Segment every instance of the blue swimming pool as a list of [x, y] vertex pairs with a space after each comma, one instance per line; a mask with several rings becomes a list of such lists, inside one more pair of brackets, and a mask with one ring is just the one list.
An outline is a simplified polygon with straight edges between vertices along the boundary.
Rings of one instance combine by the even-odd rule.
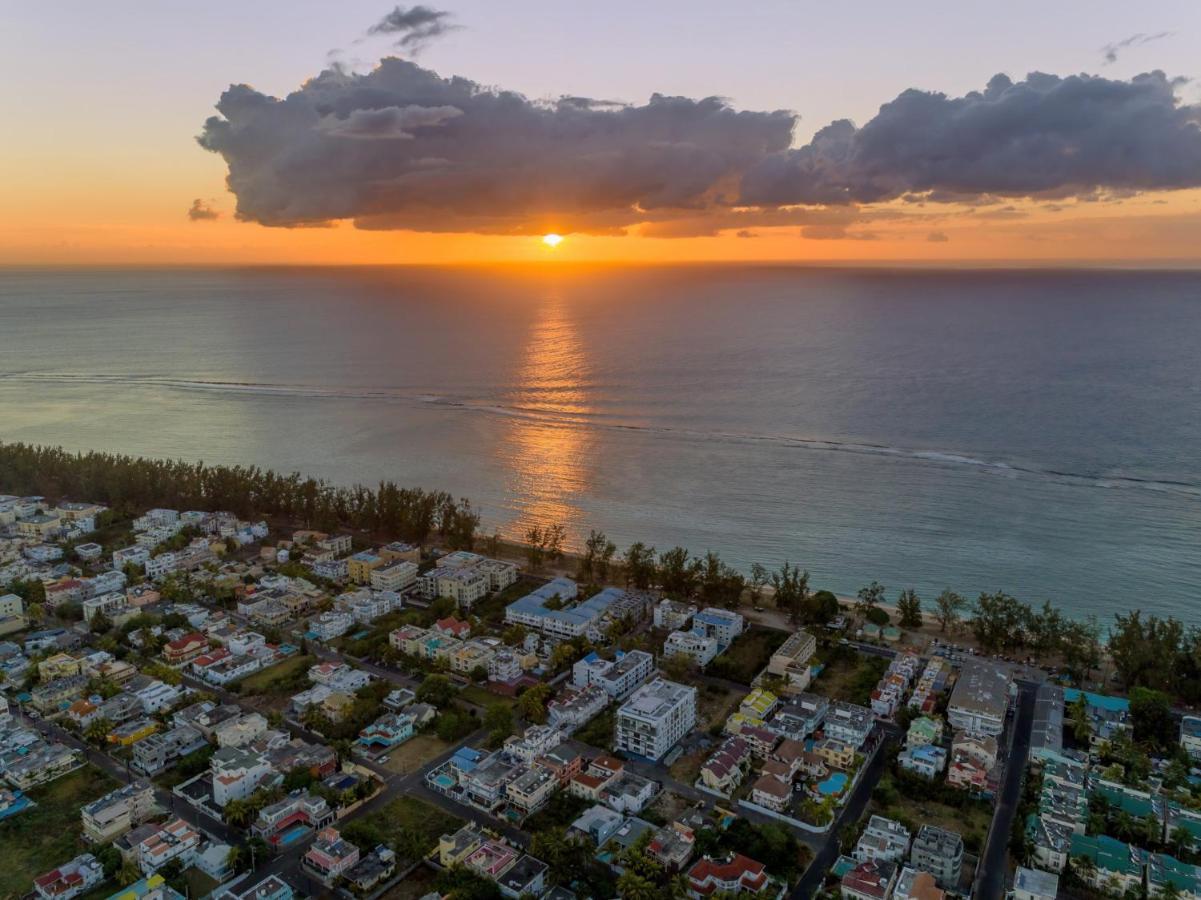
[[831, 775], [816, 785], [817, 791], [824, 796], [833, 796], [842, 793], [845, 789], [849, 777], [845, 773], [837, 772]]
[[302, 839], [308, 833], [309, 829], [306, 825], [298, 823], [286, 829], [280, 833], [278, 840], [279, 846], [284, 847], [288, 846]]

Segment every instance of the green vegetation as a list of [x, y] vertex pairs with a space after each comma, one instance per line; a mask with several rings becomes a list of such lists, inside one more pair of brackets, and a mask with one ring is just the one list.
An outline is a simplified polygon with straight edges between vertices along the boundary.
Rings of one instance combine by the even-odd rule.
[[383, 843], [391, 847], [402, 860], [411, 862], [421, 859], [435, 847], [440, 836], [457, 830], [464, 823], [434, 806], [412, 797], [402, 796], [392, 801], [381, 809], [347, 824], [342, 830], [344, 837], [360, 847], [367, 848]]
[[755, 676], [765, 668], [771, 656], [784, 642], [789, 635], [784, 631], [752, 625], [737, 638], [725, 652], [712, 661], [706, 671], [710, 674], [749, 685]]
[[285, 660], [270, 667], [251, 674], [240, 682], [240, 692], [248, 694], [263, 695], [274, 695], [291, 694], [305, 689], [309, 683], [307, 671], [317, 661], [312, 655], [300, 655]]
[[873, 655], [861, 655], [851, 648], [840, 644], [833, 644], [821, 652], [823, 668], [815, 683], [815, 690], [833, 699], [864, 705], [870, 704], [870, 695], [887, 667], [887, 660]]
[[79, 807], [116, 788], [118, 783], [101, 771], [90, 766], [86, 766], [47, 784], [32, 789], [27, 793], [37, 803], [36, 807], [0, 823], [0, 897], [22, 896], [31, 889], [32, 879], [52, 869], [83, 851]]
[[718, 856], [731, 852], [737, 852], [764, 863], [770, 874], [789, 882], [798, 875], [807, 864], [811, 854], [788, 829], [781, 825], [773, 824], [756, 825], [744, 818], [738, 817], [723, 831], [708, 828], [702, 829], [696, 835], [696, 853]]
[[967, 792], [955, 789], [939, 782], [931, 782], [913, 774], [894, 767], [892, 771], [886, 772], [873, 790], [871, 803], [879, 813], [900, 822], [912, 831], [922, 824], [931, 824], [961, 833], [968, 852], [977, 853], [982, 849], [993, 813], [993, 804], [987, 800], [973, 799]]
[[578, 740], [595, 747], [603, 749], [607, 749], [611, 747], [614, 735], [615, 723], [615, 710], [611, 705], [592, 719], [573, 735]]

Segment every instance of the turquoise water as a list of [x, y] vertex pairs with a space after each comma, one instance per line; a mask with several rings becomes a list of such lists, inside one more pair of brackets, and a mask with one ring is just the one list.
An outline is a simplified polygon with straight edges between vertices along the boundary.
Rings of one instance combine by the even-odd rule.
[[[1124, 712], [1129, 711], [1130, 704], [1128, 699], [1114, 696], [1085, 692], [1086, 702], [1098, 708], [1113, 712]], [[1064, 688], [1064, 695], [1065, 703], [1070, 704], [1075, 703], [1079, 698], [1081, 693], [1078, 689]]]
[[518, 536], [531, 524], [562, 523], [576, 541], [598, 527], [623, 548], [634, 541], [715, 551], [742, 568], [792, 561], [810, 569], [813, 585], [849, 594], [876, 578], [895, 593], [911, 585], [928, 601], [946, 586], [968, 595], [1001, 589], [1033, 602], [1052, 601], [1069, 613], [1109, 616], [1132, 605], [1201, 625], [1201, 365], [1201, 273], [1142, 271], [863, 271], [774, 267], [587, 269], [556, 267], [550, 271], [414, 269], [7, 270], [0, 273], [0, 438], [307, 471], [343, 483], [389, 478], [472, 498], [487, 529]]
[[278, 842], [280, 846], [288, 846], [303, 838], [311, 830], [303, 824], [297, 824], [290, 827], [280, 834]]
[[825, 796], [834, 796], [842, 793], [845, 789], [849, 777], [845, 773], [837, 772], [831, 775], [816, 785], [818, 792]]

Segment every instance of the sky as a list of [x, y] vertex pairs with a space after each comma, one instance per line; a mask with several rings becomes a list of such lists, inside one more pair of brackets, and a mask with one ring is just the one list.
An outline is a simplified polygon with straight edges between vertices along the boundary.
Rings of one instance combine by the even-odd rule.
[[[0, 75], [4, 75], [0, 264], [436, 263], [753, 260], [860, 262], [1197, 264], [1201, 258], [1201, 6], [1191, 2], [929, 2], [642, 2], [571, 3], [469, 0], [429, 4], [424, 14], [378, 2], [72, 2], [7, 4], [0, 40]], [[539, 237], [552, 230], [566, 237], [552, 250]]]

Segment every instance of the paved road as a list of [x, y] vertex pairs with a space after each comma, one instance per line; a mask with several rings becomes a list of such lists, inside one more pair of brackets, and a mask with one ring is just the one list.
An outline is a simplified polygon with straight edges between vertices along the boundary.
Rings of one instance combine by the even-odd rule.
[[1035, 704], [1036, 686], [1029, 682], [1019, 682], [1019, 696], [1016, 716], [1011, 725], [1013, 729], [1013, 744], [1006, 763], [1004, 780], [997, 803], [987, 845], [981, 858], [975, 895], [983, 900], [997, 900], [1004, 896], [1008, 871], [1008, 845], [1014, 818], [1020, 799], [1023, 778], [1030, 746], [1030, 734]]
[[848, 801], [843, 807], [833, 827], [826, 832], [815, 856], [790, 895], [790, 900], [806, 900], [816, 895], [821, 888], [827, 874], [840, 854], [840, 836], [847, 825], [858, 821], [863, 814], [872, 792], [883, 773], [890, 751], [889, 745], [898, 739], [899, 729], [895, 726], [878, 723], [876, 734], [880, 735], [880, 744]]

